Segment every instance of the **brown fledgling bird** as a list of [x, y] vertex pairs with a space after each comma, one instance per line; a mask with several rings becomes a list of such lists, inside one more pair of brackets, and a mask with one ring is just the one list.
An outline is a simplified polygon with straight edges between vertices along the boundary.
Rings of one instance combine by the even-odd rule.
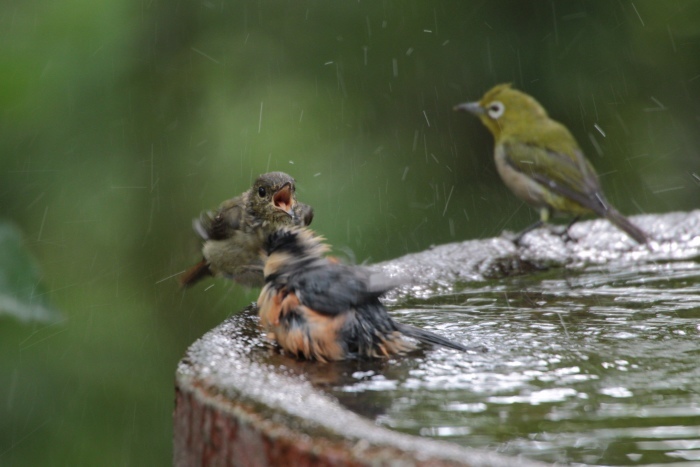
[[272, 232], [284, 226], [308, 226], [313, 218], [313, 209], [307, 205], [296, 201], [295, 180], [284, 172], [270, 172], [259, 176], [251, 188], [235, 198], [224, 201], [215, 212], [204, 212], [199, 219], [193, 221], [193, 228], [203, 240], [202, 254], [203, 259], [187, 271], [180, 279], [180, 286], [188, 287], [209, 276], [228, 278], [248, 287], [259, 287], [263, 285], [263, 262], [259, 254], [266, 239]]
[[475, 114], [494, 136], [495, 142], [494, 156], [497, 170], [506, 186], [517, 196], [540, 211], [540, 220], [524, 230], [516, 238], [516, 243], [528, 232], [548, 221], [554, 213], [575, 216], [564, 232], [568, 235], [568, 230], [582, 215], [593, 214], [606, 218], [640, 244], [647, 243], [648, 235], [614, 208], [605, 198], [595, 170], [565, 126], [549, 117], [545, 109], [532, 97], [512, 88], [510, 84], [502, 84], [491, 88], [479, 101], [456, 105], [454, 109]]
[[284, 351], [298, 358], [324, 362], [359, 358], [380, 358], [408, 352], [417, 347], [407, 337], [425, 344], [437, 345], [461, 351], [475, 350], [483, 351], [482, 347], [466, 347], [428, 331], [394, 321], [378, 298], [399, 283], [361, 267], [345, 265], [324, 256], [328, 249], [322, 239], [306, 228], [283, 228], [270, 235], [265, 246], [267, 257], [264, 268], [265, 285], [258, 299], [260, 323], [270, 339], [277, 342]]

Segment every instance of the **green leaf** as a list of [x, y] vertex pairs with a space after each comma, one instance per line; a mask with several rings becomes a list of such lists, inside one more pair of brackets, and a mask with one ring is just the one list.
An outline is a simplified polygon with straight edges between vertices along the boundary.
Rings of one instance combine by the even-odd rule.
[[23, 321], [37, 321], [52, 322], [61, 319], [60, 312], [54, 308], [49, 302], [44, 288], [40, 282], [41, 274], [38, 266], [27, 250], [23, 247], [21, 235], [18, 229], [8, 222], [0, 220], [0, 315], [7, 314], [15, 317]]

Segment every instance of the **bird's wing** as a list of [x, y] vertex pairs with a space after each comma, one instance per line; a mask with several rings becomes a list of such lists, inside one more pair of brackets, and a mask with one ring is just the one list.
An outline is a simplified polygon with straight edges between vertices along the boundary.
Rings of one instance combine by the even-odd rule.
[[287, 285], [289, 289], [294, 291], [302, 304], [319, 312], [330, 315], [335, 315], [377, 299], [385, 290], [374, 290], [370, 288], [368, 273], [364, 270], [330, 262], [324, 259], [324, 264], [307, 268], [291, 275]]
[[245, 194], [225, 201], [219, 207], [216, 212], [205, 212], [200, 215], [200, 218], [193, 221], [193, 225], [194, 229], [203, 240], [222, 240], [230, 238], [234, 232], [241, 229], [246, 215], [245, 204], [246, 199]]
[[297, 225], [305, 226], [309, 226], [312, 221], [314, 216], [314, 212], [312, 207], [306, 204], [298, 202], [294, 209], [296, 216], [299, 220]]
[[545, 186], [553, 192], [577, 203], [601, 215], [607, 210], [607, 205], [598, 180], [597, 174], [590, 163], [578, 148], [568, 153], [560, 151], [544, 145], [540, 142], [508, 142], [503, 145], [507, 163], [515, 169], [527, 175], [537, 182]]

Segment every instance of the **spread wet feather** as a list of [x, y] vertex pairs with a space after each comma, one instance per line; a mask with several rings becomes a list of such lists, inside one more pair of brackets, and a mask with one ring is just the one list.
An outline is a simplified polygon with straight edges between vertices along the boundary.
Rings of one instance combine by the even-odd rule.
[[261, 324], [285, 351], [298, 357], [323, 361], [338, 360], [347, 358], [384, 357], [412, 350], [415, 346], [406, 336], [427, 343], [465, 351], [471, 349], [427, 331], [394, 322], [378, 298], [395, 285], [396, 281], [371, 272], [367, 269], [339, 264], [324, 257], [328, 247], [308, 229], [293, 228], [280, 230], [270, 235], [266, 247], [265, 284], [258, 301]]

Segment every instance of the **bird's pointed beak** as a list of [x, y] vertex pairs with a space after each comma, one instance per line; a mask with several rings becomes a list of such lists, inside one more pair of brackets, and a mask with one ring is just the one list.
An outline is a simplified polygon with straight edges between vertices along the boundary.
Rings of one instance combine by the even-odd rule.
[[475, 115], [484, 115], [485, 111], [479, 102], [469, 102], [456, 105], [453, 108], [454, 111], [464, 111], [469, 112]]
[[294, 201], [293, 202], [292, 184], [288, 182], [284, 185], [274, 194], [273, 199], [274, 206], [279, 209], [283, 211], [292, 217], [294, 217], [293, 207]]

